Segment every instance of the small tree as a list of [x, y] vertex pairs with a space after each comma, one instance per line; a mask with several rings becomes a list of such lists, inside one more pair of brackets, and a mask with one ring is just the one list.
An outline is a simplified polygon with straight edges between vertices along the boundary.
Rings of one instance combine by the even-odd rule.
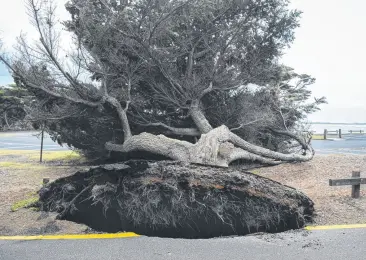
[[17, 128], [24, 129], [31, 126], [24, 120], [27, 114], [26, 109], [27, 104], [29, 103], [32, 97], [30, 96], [29, 92], [24, 89], [20, 88], [15, 85], [11, 84], [11, 85], [0, 87], [0, 129], [5, 129], [9, 130]]
[[[74, 52], [65, 58], [61, 53], [54, 6], [52, 2], [44, 0], [28, 0], [29, 14], [40, 36], [39, 42], [31, 45], [24, 36], [20, 37], [16, 55], [9, 61], [1, 54], [0, 59], [11, 69], [18, 85], [38, 93], [38, 98], [53, 99], [48, 111], [52, 115], [62, 113], [68, 116], [75, 107], [94, 110], [103, 113], [113, 110], [123, 132], [123, 138], [114, 139], [120, 142], [106, 142], [106, 150], [128, 153], [134, 151], [145, 151], [177, 160], [225, 167], [235, 160], [257, 161], [263, 164], [275, 165], [283, 162], [306, 161], [313, 157], [314, 152], [305, 136], [296, 134], [296, 122], [317, 109], [324, 99], [309, 102], [310, 92], [306, 87], [315, 81], [311, 77], [294, 73], [291, 69], [277, 63], [283, 51], [294, 39], [294, 30], [298, 25], [299, 11], [288, 10], [288, 0], [181, 0], [177, 1], [159, 0], [116, 1], [112, 0], [72, 0], [65, 6], [73, 18], [63, 24], [73, 34]], [[303, 152], [290, 154], [282, 144], [292, 138]], [[190, 138], [198, 139], [197, 143], [189, 142]], [[253, 85], [257, 86], [256, 90], [251, 89]]]

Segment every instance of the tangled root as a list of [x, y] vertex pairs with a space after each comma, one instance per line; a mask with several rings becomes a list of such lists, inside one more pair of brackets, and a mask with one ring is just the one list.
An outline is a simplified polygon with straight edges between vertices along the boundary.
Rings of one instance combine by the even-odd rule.
[[72, 176], [61, 179], [49, 185], [41, 198], [45, 210], [59, 212], [59, 218], [84, 223], [97, 230], [110, 232], [123, 231], [134, 231], [141, 234], [171, 237], [182, 237], [189, 238], [198, 237], [203, 238], [227, 235], [241, 235], [261, 231], [274, 232], [303, 227], [306, 221], [310, 221], [313, 210], [313, 202], [299, 191], [253, 174], [241, 172], [237, 170], [206, 167], [175, 162], [162, 162], [152, 163], [136, 161], [127, 162], [129, 168], [117, 169], [110, 166], [95, 167], [85, 172], [79, 172]]

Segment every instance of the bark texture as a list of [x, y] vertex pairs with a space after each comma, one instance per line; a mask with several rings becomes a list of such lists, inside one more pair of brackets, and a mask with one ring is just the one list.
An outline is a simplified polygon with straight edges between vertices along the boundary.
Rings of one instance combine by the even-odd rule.
[[312, 201], [300, 191], [263, 177], [231, 168], [227, 169], [208, 167], [179, 162], [165, 162], [130, 161], [124, 164], [106, 165], [92, 168], [58, 180], [43, 188], [40, 192], [40, 199], [43, 210], [59, 212], [59, 218], [86, 224], [94, 229], [108, 232], [131, 231], [144, 235], [167, 237], [198, 238], [206, 238], [233, 235], [243, 235], [255, 232], [279, 232], [303, 227], [307, 221], [311, 221], [314, 209]]
[[190, 111], [190, 115], [194, 122], [196, 126], [197, 126], [201, 133], [205, 134], [212, 130], [212, 127], [209, 122], [200, 108], [200, 101], [198, 100], [193, 100], [191, 106]]
[[188, 142], [170, 138], [163, 135], [155, 135], [148, 133], [143, 133], [132, 137], [126, 140], [122, 145], [110, 143], [106, 143], [106, 148], [111, 151], [115, 151], [127, 153], [134, 151], [146, 151], [164, 156], [174, 160], [199, 164], [223, 167], [228, 167], [230, 163], [239, 159], [258, 162], [267, 165], [276, 165], [285, 162], [306, 161], [311, 160], [313, 156], [313, 149], [309, 146], [306, 154], [283, 154], [250, 144], [233, 133], [225, 126], [221, 126], [210, 131], [206, 134], [202, 134], [197, 143], [193, 144]]

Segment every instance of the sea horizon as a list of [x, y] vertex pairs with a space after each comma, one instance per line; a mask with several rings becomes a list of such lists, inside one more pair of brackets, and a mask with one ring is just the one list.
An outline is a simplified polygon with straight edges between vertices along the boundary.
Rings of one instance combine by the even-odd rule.
[[335, 131], [341, 129], [342, 133], [348, 133], [351, 131], [357, 132], [362, 131], [366, 134], [366, 123], [340, 123], [320, 122], [309, 122], [309, 124], [310, 130], [318, 134], [324, 133], [325, 128], [329, 131]]
[[363, 123], [359, 122], [348, 123], [346, 122], [308, 122], [311, 124], [329, 124], [336, 125], [334, 124], [339, 125], [366, 125], [366, 122]]

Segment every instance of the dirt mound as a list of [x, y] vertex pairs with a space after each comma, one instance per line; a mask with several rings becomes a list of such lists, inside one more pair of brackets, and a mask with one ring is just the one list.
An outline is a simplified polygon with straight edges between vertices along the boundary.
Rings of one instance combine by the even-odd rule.
[[108, 232], [131, 231], [144, 235], [153, 236], [191, 238], [207, 238], [220, 236], [241, 235], [257, 232], [279, 232], [303, 227], [305, 223], [311, 221], [314, 209], [312, 201], [305, 195], [299, 191], [269, 179], [235, 169], [226, 169], [201, 166], [169, 161], [154, 162], [140, 161], [130, 161], [124, 164], [116, 164], [93, 167], [86, 171], [81, 171], [71, 176], [59, 179], [40, 190], [40, 198], [42, 209], [48, 211], [55, 211], [59, 213], [58, 218], [85, 224], [96, 230]]

